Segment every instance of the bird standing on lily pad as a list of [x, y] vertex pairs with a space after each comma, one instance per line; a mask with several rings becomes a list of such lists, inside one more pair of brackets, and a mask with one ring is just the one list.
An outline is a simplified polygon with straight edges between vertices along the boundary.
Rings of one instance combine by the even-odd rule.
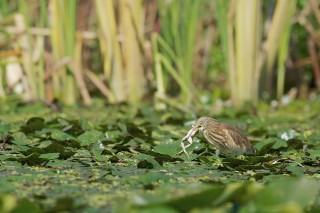
[[[182, 151], [176, 154], [185, 153], [189, 159], [189, 155], [185, 148], [191, 146], [193, 142], [192, 137], [202, 130], [204, 136], [209, 143], [215, 146], [217, 150], [216, 154], [219, 155], [219, 151], [220, 152], [226, 155], [237, 156], [243, 154], [255, 154], [256, 152], [255, 148], [252, 145], [248, 139], [241, 131], [234, 127], [225, 123], [221, 123], [215, 119], [208, 117], [201, 117], [192, 125], [192, 129], [190, 129], [186, 136], [182, 139], [181, 143]], [[185, 146], [184, 141], [188, 140], [189, 144]]]

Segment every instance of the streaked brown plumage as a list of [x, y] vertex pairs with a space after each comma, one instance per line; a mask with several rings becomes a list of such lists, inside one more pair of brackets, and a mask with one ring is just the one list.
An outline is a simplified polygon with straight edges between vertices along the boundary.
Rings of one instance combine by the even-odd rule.
[[[186, 153], [186, 148], [192, 144], [192, 137], [200, 131], [203, 131], [204, 136], [208, 142], [216, 147], [218, 151], [218, 154], [220, 150], [224, 154], [233, 156], [237, 156], [244, 153], [255, 154], [256, 151], [247, 138], [241, 131], [234, 127], [225, 123], [221, 123], [214, 119], [209, 117], [200, 117], [195, 123], [192, 128], [184, 138], [181, 142], [181, 145], [183, 149], [180, 153], [185, 152], [189, 158], [187, 151]], [[189, 144], [185, 147], [183, 142], [188, 139]]]

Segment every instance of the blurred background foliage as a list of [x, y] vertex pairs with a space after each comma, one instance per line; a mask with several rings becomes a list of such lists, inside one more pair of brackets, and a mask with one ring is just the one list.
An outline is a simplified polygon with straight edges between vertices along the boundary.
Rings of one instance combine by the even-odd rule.
[[320, 40], [319, 26], [320, 22], [319, 0], [285, 0], [281, 1], [245, 0], [197, 0], [119, 0], [115, 1], [57, 0], [0, 0], [0, 99], [7, 101], [16, 98], [28, 101], [42, 100], [49, 103], [58, 100], [67, 105], [83, 104], [89, 106], [92, 102], [92, 98], [103, 97], [110, 103], [137, 103], [142, 101], [153, 102], [157, 108], [162, 109], [169, 105], [196, 106], [200, 104], [214, 104], [222, 100], [229, 100], [236, 106], [242, 106], [247, 102], [255, 103], [260, 99], [307, 98], [320, 90], [320, 64], [319, 60]]

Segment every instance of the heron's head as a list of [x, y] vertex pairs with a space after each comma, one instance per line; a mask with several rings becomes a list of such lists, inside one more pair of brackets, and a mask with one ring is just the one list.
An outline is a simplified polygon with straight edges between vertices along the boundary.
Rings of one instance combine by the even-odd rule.
[[207, 129], [208, 126], [213, 124], [217, 122], [215, 119], [208, 117], [200, 117], [192, 126], [194, 130], [198, 131], [202, 131]]

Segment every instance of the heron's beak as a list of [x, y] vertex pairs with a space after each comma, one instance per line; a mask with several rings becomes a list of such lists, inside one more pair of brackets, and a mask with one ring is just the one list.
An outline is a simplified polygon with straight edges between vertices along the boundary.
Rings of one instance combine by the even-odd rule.
[[194, 127], [190, 130], [191, 132], [191, 137], [193, 137], [195, 135], [199, 132], [200, 128], [196, 127]]

